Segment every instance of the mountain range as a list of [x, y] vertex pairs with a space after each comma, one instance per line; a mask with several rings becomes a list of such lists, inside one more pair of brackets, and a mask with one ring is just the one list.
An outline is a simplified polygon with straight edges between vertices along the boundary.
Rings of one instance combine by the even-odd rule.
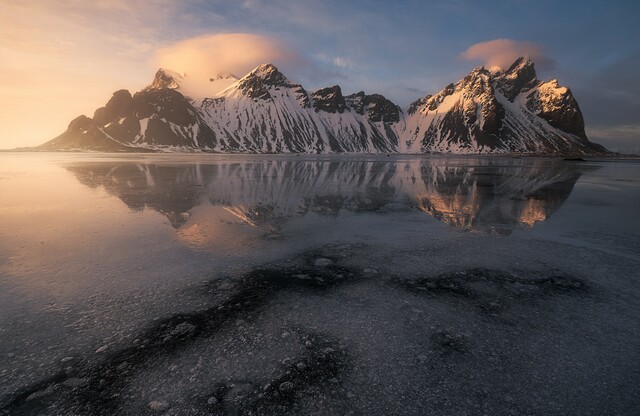
[[260, 65], [240, 79], [228, 73], [210, 77], [205, 88], [200, 81], [166, 69], [158, 69], [152, 84], [132, 95], [126, 90], [116, 91], [106, 105], [96, 110], [92, 118], [83, 115], [73, 120], [64, 133], [36, 148], [42, 150], [146, 151], [194, 151], [244, 153], [444, 153], [471, 154], [498, 153], [585, 155], [607, 153], [606, 149], [588, 140], [581, 111], [571, 91], [554, 80], [538, 81], [533, 61], [521, 56], [507, 70], [477, 68], [455, 84], [450, 84], [436, 94], [422, 97], [403, 109], [381, 95], [361, 92], [345, 96], [338, 84], [311, 92], [286, 77], [272, 64]]

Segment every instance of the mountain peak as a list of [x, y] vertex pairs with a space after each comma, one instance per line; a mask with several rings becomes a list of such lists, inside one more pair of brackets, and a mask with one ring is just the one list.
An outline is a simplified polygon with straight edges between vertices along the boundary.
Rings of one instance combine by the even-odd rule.
[[527, 56], [522, 56], [518, 58], [517, 58], [512, 65], [508, 68], [506, 72], [512, 72], [518, 70], [518, 71], [528, 67], [534, 65], [533, 61]]
[[178, 89], [180, 86], [179, 80], [183, 78], [179, 73], [163, 68], [159, 68], [156, 73], [152, 82], [146, 89], [149, 90], [156, 90], [165, 88], [172, 89]]
[[237, 88], [245, 95], [255, 99], [271, 99], [270, 88], [275, 87], [301, 87], [293, 83], [284, 76], [273, 64], [267, 63], [258, 66], [238, 81]]
[[530, 89], [538, 82], [534, 64], [528, 57], [524, 56], [517, 59], [504, 73], [496, 74], [496, 78], [498, 87], [505, 95], [509, 101], [513, 102], [516, 96], [523, 91]]
[[264, 84], [274, 86], [281, 86], [285, 84], [290, 84], [290, 82], [274, 65], [270, 63], [266, 63], [258, 66], [243, 78], [256, 78], [262, 81]]
[[276, 66], [270, 63], [267, 63], [259, 65], [250, 72], [259, 75], [264, 75], [269, 74], [273, 72], [278, 72], [278, 70]]

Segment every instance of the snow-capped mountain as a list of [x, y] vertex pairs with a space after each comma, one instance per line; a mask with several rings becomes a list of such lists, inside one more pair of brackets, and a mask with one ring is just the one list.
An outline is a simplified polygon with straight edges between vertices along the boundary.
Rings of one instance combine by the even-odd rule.
[[451, 84], [435, 95], [429, 95], [416, 101], [409, 106], [400, 134], [402, 138], [399, 151], [403, 152], [418, 153], [434, 151], [460, 153], [508, 152], [541, 153], [595, 153], [605, 151], [602, 147], [588, 141], [584, 129], [584, 122], [578, 105], [569, 89], [558, 85], [557, 80], [542, 82], [537, 79], [533, 64], [528, 58], [520, 58], [506, 71], [491, 72], [480, 66], [456, 84]]
[[269, 153], [342, 153], [346, 152], [387, 153], [393, 152], [410, 153], [444, 152], [455, 153], [501, 153], [596, 154], [606, 152], [604, 148], [587, 140], [581, 111], [569, 89], [559, 86], [556, 80], [544, 82], [537, 79], [533, 63], [528, 58], [520, 58], [508, 69], [491, 72], [479, 66], [457, 84], [450, 84], [437, 94], [421, 98], [403, 110], [381, 95], [361, 92], [345, 96], [337, 85], [309, 92], [301, 85], [289, 80], [272, 64], [262, 64], [240, 79], [228, 74], [215, 75], [205, 82], [161, 68], [150, 85], [132, 96], [127, 90], [116, 91], [105, 107], [96, 110], [93, 119], [81, 116], [71, 122], [66, 132], [39, 147], [48, 150], [87, 149], [109, 151], [197, 151]]

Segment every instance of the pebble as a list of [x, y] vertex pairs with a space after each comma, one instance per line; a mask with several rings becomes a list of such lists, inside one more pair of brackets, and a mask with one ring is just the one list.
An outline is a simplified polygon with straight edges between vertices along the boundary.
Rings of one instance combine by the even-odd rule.
[[282, 392], [288, 392], [293, 390], [295, 386], [292, 382], [284, 382], [279, 385], [279, 390]]
[[73, 378], [69, 378], [62, 383], [64, 386], [71, 387], [79, 387], [84, 385], [87, 384], [87, 380], [85, 378], [81, 378], [71, 377]]
[[194, 332], [196, 328], [195, 326], [187, 322], [183, 322], [179, 324], [171, 331], [170, 335], [173, 336], [183, 336], [188, 335]]
[[214, 405], [218, 403], [218, 399], [215, 397], [213, 396], [208, 398], [207, 403], [210, 405]]
[[329, 266], [333, 264], [333, 261], [327, 258], [318, 258], [314, 261], [314, 265], [317, 267], [325, 267]]
[[100, 347], [94, 352], [97, 353], [102, 353], [106, 351], [108, 347], [109, 346], [105, 345]]
[[364, 271], [365, 274], [378, 274], [378, 271], [375, 269], [369, 268], [365, 268]]
[[148, 406], [151, 410], [156, 411], [163, 411], [168, 409], [169, 408], [169, 404], [165, 401], [157, 401], [155, 400], [148, 403]]
[[25, 400], [28, 401], [42, 397], [50, 394], [54, 392], [54, 388], [52, 385], [48, 385], [46, 389], [40, 390], [29, 395]]
[[73, 357], [67, 356], [69, 357], [66, 357], [62, 358], [61, 362], [68, 362], [73, 360], [75, 358]]

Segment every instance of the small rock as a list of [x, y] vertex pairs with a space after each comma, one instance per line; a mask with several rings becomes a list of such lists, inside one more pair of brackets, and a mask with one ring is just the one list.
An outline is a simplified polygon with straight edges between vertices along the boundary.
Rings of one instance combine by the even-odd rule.
[[297, 274], [293, 276], [295, 277], [302, 280], [309, 280], [312, 278], [307, 274]]
[[215, 397], [213, 396], [208, 398], [207, 403], [210, 405], [214, 405], [218, 404], [219, 400]]
[[290, 391], [294, 390], [295, 386], [292, 382], [290, 382], [286, 381], [288, 382], [284, 382], [279, 385], [279, 390], [284, 393], [290, 392]]
[[62, 358], [61, 362], [66, 363], [64, 362], [68, 362], [74, 360], [74, 357], [71, 357], [70, 356]]
[[15, 353], [8, 353], [7, 356], [9, 358], [13, 358], [15, 357]]
[[29, 395], [25, 400], [28, 401], [36, 399], [50, 394], [54, 392], [54, 389], [53, 385], [49, 385], [46, 389], [40, 390]]
[[159, 401], [155, 400], [148, 403], [148, 407], [152, 410], [155, 411], [159, 411], [157, 412], [168, 410], [169, 406], [168, 402], [164, 401]]
[[79, 387], [84, 385], [87, 384], [87, 380], [85, 378], [81, 378], [71, 377], [73, 378], [69, 378], [62, 383], [64, 386], [71, 387]]
[[314, 261], [314, 265], [317, 267], [325, 267], [329, 266], [333, 264], [333, 261], [327, 258], [319, 258]]
[[365, 268], [364, 271], [365, 274], [378, 274], [378, 271], [375, 269], [369, 268]]
[[179, 324], [170, 332], [171, 337], [172, 336], [185, 336], [189, 335], [195, 331], [196, 327], [193, 325], [187, 322], [183, 322]]
[[105, 345], [100, 347], [94, 352], [97, 353], [102, 353], [106, 351], [108, 347], [109, 346]]
[[301, 370], [304, 370], [307, 366], [304, 362], [300, 362], [296, 364], [296, 367]]

